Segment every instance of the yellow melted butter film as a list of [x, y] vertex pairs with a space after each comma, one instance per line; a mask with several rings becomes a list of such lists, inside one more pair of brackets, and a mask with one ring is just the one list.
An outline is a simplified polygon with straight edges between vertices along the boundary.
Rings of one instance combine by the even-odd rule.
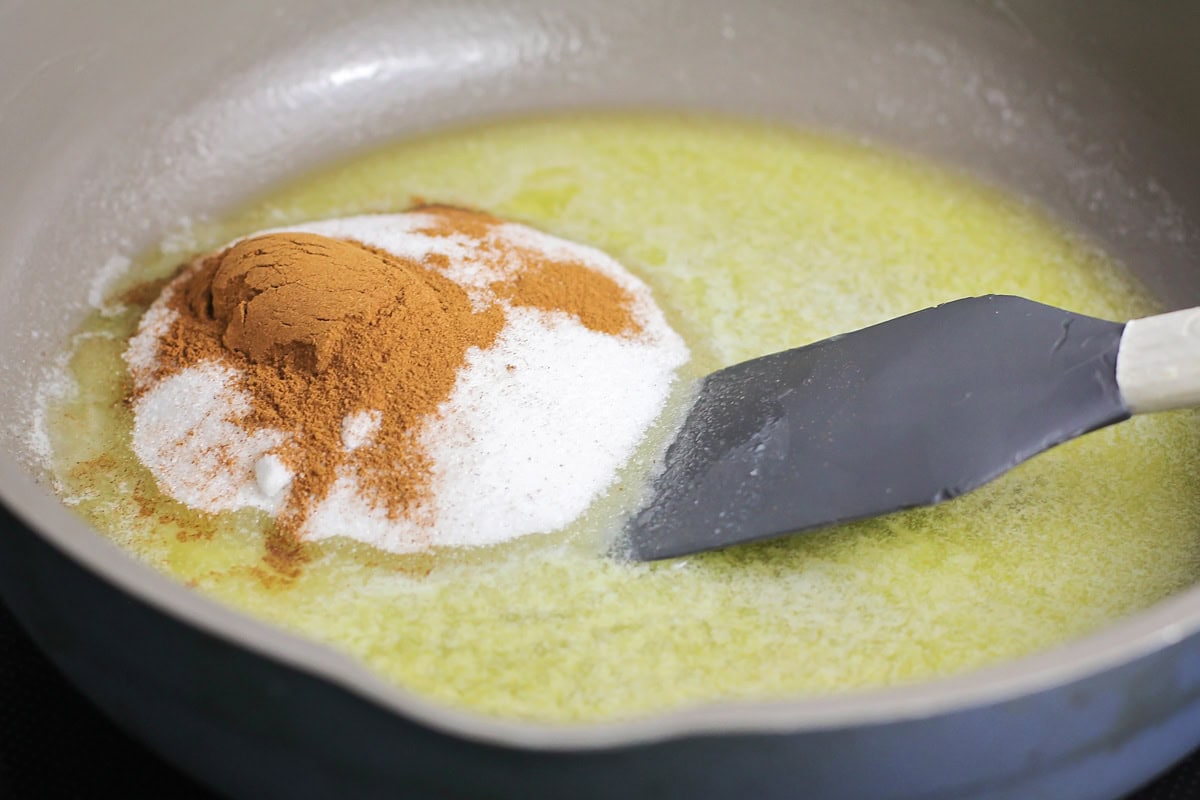
[[[893, 684], [950, 674], [1051, 646], [1150, 604], [1194, 582], [1200, 567], [1200, 429], [1192, 412], [1141, 418], [1064, 445], [953, 503], [754, 546], [646, 566], [601, 557], [594, 531], [611, 529], [665, 433], [660, 429], [618, 486], [571, 530], [495, 548], [400, 558], [345, 543], [324, 543], [293, 583], [263, 567], [262, 516], [249, 512], [204, 519], [163, 498], [129, 451], [130, 414], [121, 406], [121, 352], [139, 311], [88, 320], [75, 339], [71, 366], [80, 388], [51, 415], [58, 478], [69, 501], [101, 530], [151, 564], [222, 601], [356, 655], [385, 677], [439, 701], [496, 715], [562, 721], [611, 719], [718, 699], [783, 697]], [[828, 139], [745, 123], [648, 116], [600, 116], [505, 123], [401, 144], [297, 182], [216, 224], [199, 225], [138, 262], [127, 284], [165, 274], [183, 258], [257, 229], [316, 218], [406, 208], [413, 196], [482, 208], [603, 249], [643, 276], [694, 352], [688, 375], [862, 326], [942, 301], [990, 292], [1012, 293], [1114, 320], [1151, 313], [1154, 305], [1115, 265], [1032, 210], [971, 180], [892, 154]]]

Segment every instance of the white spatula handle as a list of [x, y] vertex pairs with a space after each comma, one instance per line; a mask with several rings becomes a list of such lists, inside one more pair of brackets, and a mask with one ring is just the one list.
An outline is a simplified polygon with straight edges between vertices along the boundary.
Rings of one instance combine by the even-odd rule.
[[1127, 408], [1134, 414], [1161, 411], [1200, 405], [1200, 308], [1191, 308], [1160, 315], [1133, 320], [1127, 323], [1119, 345], [1116, 368], [1117, 383]]

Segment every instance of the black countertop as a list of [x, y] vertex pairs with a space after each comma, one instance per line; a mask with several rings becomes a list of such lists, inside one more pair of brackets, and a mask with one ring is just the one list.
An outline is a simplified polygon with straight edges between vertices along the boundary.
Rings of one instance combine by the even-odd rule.
[[[66, 682], [25, 636], [7, 610], [0, 604], [0, 798], [7, 800], [52, 800], [56, 798], [135, 797], [170, 798], [174, 800], [212, 800], [217, 796], [170, 766], [107, 721], [89, 702]], [[1174, 769], [1144, 789], [1131, 796], [1127, 800], [1193, 800], [1200, 797], [1200, 749]]]

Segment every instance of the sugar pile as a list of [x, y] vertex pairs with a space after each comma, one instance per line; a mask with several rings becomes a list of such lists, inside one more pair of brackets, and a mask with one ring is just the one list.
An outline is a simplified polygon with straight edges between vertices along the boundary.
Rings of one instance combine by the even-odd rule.
[[[402, 214], [361, 216], [310, 223], [262, 233], [305, 233], [358, 242], [404, 259], [436, 264], [439, 272], [462, 287], [476, 308], [498, 305], [504, 311], [503, 327], [489, 347], [471, 347], [448, 396], [414, 432], [431, 463], [428, 496], [411, 512], [396, 516], [365, 493], [354, 469], [343, 465], [325, 495], [306, 510], [298, 536], [309, 541], [344, 536], [393, 552], [414, 552], [432, 547], [486, 545], [529, 534], [554, 531], [572, 522], [612, 483], [666, 403], [678, 367], [688, 359], [687, 347], [666, 321], [644, 284], [603, 252], [508, 222], [483, 232], [468, 228], [445, 235], [430, 235], [431, 215], [419, 211]], [[175, 279], [146, 313], [125, 355], [135, 385], [132, 448], [166, 494], [194, 508], [212, 513], [253, 506], [275, 516], [295, 502], [297, 475], [281, 455], [293, 433], [240, 425], [251, 412], [251, 400], [236, 369], [223, 362], [204, 361], [164, 375], [159, 369], [163, 339], [179, 317], [170, 303], [199, 262]], [[496, 259], [499, 247], [579, 264], [612, 280], [632, 298], [630, 312], [638, 327], [635, 335], [616, 335], [591, 328], [575, 314], [513, 302], [497, 294], [498, 281], [515, 279], [527, 266], [520, 257]], [[347, 453], [370, 446], [385, 421], [382, 410], [367, 408], [342, 418], [337, 440]]]

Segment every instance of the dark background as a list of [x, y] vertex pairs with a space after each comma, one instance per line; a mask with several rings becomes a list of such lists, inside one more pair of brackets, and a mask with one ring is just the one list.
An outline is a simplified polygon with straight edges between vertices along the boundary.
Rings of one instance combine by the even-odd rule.
[[[4, 606], [0, 604], [0, 797], [4, 800], [54, 800], [58, 798], [90, 799], [103, 796], [169, 798], [173, 800], [214, 800], [215, 795], [165, 763], [113, 726], [61, 677], [31, 643]], [[1127, 800], [1194, 800], [1200, 797], [1200, 750], [1179, 766]]]

